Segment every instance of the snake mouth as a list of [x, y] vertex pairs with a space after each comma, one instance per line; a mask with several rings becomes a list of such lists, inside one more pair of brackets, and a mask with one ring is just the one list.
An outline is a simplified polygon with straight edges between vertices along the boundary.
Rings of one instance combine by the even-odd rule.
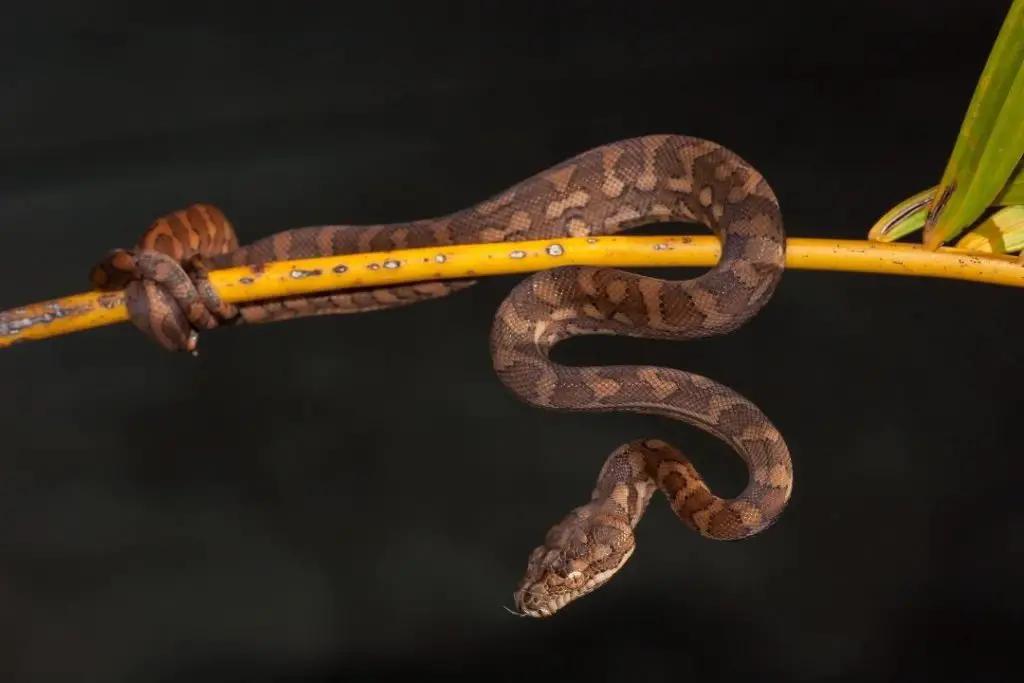
[[541, 618], [545, 618], [551, 616], [552, 612], [544, 606], [531, 605], [529, 606], [520, 601], [516, 601], [516, 609], [513, 613], [520, 617]]
[[514, 603], [517, 609], [512, 613], [522, 616], [534, 618], [547, 618], [552, 616], [575, 599], [589, 591], [569, 591], [554, 593], [549, 593], [543, 590], [543, 587], [534, 586], [534, 587], [516, 592], [514, 596]]
[[520, 590], [515, 593], [513, 597], [515, 608], [515, 613], [520, 616], [535, 618], [543, 618], [551, 616], [554, 612], [551, 608], [551, 604], [550, 596], [533, 586], [529, 588]]
[[547, 618], [553, 616], [556, 610], [546, 606], [529, 608], [520, 606], [519, 611], [512, 611], [516, 616], [534, 618], [534, 619]]

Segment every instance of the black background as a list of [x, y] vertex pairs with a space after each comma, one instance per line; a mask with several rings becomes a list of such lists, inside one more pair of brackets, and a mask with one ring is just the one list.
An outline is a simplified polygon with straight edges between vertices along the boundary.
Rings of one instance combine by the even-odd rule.
[[[481, 679], [877, 681], [918, 674], [936, 680], [999, 681], [1019, 652], [1022, 546], [1019, 490], [1020, 296], [1016, 290], [974, 283], [792, 270], [763, 314], [730, 337], [685, 344], [597, 338], [568, 342], [555, 353], [563, 362], [654, 363], [698, 371], [729, 384], [759, 404], [788, 438], [797, 471], [794, 499], [777, 527], [737, 545], [707, 542], [680, 525], [659, 497], [640, 526], [638, 553], [612, 583], [549, 620], [517, 619], [504, 611], [530, 551], [551, 524], [586, 498], [605, 454], [630, 438], [659, 435], [682, 446], [724, 492], [740, 490], [744, 469], [725, 446], [694, 430], [652, 418], [548, 414], [518, 403], [493, 376], [486, 343], [493, 312], [517, 278], [496, 278], [449, 298], [400, 310], [216, 332], [203, 336], [200, 358], [166, 354], [125, 324], [1, 352], [0, 666], [7, 682], [368, 680], [396, 673], [472, 675]], [[833, 2], [511, 3], [331, 3], [184, 7], [175, 3], [85, 3], [6, 9], [0, 44], [0, 309], [85, 290], [87, 268], [109, 248], [130, 245], [153, 218], [197, 200], [221, 205], [246, 240], [301, 225], [399, 221], [441, 214], [469, 205], [584, 149], [632, 135], [671, 131], [715, 139], [738, 152], [764, 173], [782, 201], [789, 236], [862, 238], [873, 221], [898, 201], [938, 181], [1008, 1]]]

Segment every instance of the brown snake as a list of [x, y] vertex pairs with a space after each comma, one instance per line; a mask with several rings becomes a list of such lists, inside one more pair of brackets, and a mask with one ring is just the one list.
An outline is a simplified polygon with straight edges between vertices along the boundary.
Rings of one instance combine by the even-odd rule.
[[564, 267], [532, 274], [516, 286], [497, 311], [490, 341], [494, 367], [500, 379], [520, 400], [545, 409], [595, 412], [626, 411], [667, 416], [693, 425], [729, 443], [748, 465], [748, 483], [738, 496], [728, 500], [713, 494], [685, 456], [665, 442], [642, 439], [620, 447], [604, 463], [590, 502], [575, 509], [547, 534], [544, 544], [534, 550], [514, 598], [519, 614], [546, 617], [607, 582], [626, 562], [636, 548], [633, 532], [657, 487], [661, 489], [682, 522], [709, 539], [738, 540], [758, 533], [777, 521], [791, 495], [793, 474], [789, 452], [778, 430], [755, 405], [727, 387], [693, 373], [657, 367], [629, 366], [574, 367], [552, 363], [547, 354], [556, 343], [569, 337], [597, 334], [683, 340], [730, 333], [755, 315], [770, 299], [784, 270], [785, 240], [777, 198], [761, 175], [735, 154], [710, 141], [664, 134], [625, 140], [592, 149], [522, 182], [488, 200], [445, 217], [385, 225], [308, 227], [281, 232], [242, 247], [222, 212], [209, 205], [194, 205], [155, 221], [134, 250], [114, 250], [91, 273], [93, 285], [102, 289], [125, 288], [132, 323], [168, 350], [194, 350], [198, 331], [229, 324], [268, 322], [314, 315], [370, 311], [441, 297], [475, 282], [431, 282], [232, 305], [222, 304], [206, 280], [207, 269], [340, 254], [459, 244], [605, 235], [656, 222], [700, 222], [712, 230], [723, 244], [719, 264], [696, 278], [676, 283], [610, 268]]

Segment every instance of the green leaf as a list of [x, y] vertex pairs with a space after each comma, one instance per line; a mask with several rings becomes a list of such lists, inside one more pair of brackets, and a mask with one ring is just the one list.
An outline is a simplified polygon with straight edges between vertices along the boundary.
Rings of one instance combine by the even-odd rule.
[[972, 98], [952, 153], [935, 195], [929, 205], [924, 227], [923, 241], [926, 247], [933, 249], [960, 233], [980, 217], [1002, 191], [1024, 155], [1024, 9], [1024, 0], [1014, 0], [995, 42]]
[[[918, 193], [899, 203], [878, 219], [868, 232], [868, 239], [872, 241], [885, 242], [893, 242], [919, 230], [924, 226], [929, 205], [936, 194], [938, 186], [934, 186]], [[993, 207], [1024, 205], [1024, 161], [1018, 165], [1014, 176], [1000, 192], [992, 202]]]
[[1011, 253], [1020, 252], [1024, 247], [1024, 206], [1017, 205], [1003, 208], [993, 214], [964, 236], [956, 243], [956, 247], [973, 251], [991, 253]]
[[993, 204], [997, 206], [1024, 205], [1024, 161], [1021, 162], [1014, 177], [997, 197]]
[[937, 187], [933, 187], [922, 191], [901, 202], [884, 214], [871, 228], [868, 233], [868, 240], [882, 242], [894, 242], [922, 228], [925, 222], [928, 206], [935, 195]]

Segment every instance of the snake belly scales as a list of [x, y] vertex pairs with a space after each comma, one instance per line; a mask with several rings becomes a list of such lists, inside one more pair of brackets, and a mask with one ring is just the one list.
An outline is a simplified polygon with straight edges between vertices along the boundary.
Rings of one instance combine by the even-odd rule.
[[199, 203], [154, 221], [134, 249], [114, 249], [90, 272], [93, 286], [107, 290], [124, 288], [131, 323], [169, 351], [194, 350], [200, 329], [388, 308], [434, 299], [471, 286], [475, 281], [440, 281], [336, 292], [234, 305], [221, 303], [207, 280], [207, 270], [284, 260], [418, 247], [605, 235], [656, 222], [698, 222], [711, 229], [723, 246], [718, 264], [696, 277], [681, 281], [658, 279], [612, 268], [571, 266], [533, 273], [515, 286], [496, 314], [490, 339], [493, 366], [500, 380], [523, 402], [546, 409], [595, 412], [624, 411], [665, 416], [693, 425], [725, 441], [747, 463], [747, 485], [735, 499], [716, 496], [684, 455], [663, 440], [643, 439], [620, 446], [603, 464], [589, 502], [571, 511], [529, 556], [526, 572], [514, 594], [516, 614], [545, 618], [610, 580], [635, 550], [634, 530], [656, 489], [660, 489], [681, 521], [707, 539], [740, 540], [770, 527], [782, 513], [791, 496], [793, 476], [789, 451], [779, 431], [753, 402], [711, 379], [681, 370], [640, 366], [564, 366], [548, 359], [551, 347], [569, 337], [597, 334], [680, 340], [730, 333], [750, 319], [769, 301], [785, 268], [785, 241], [778, 201], [763, 176], [734, 153], [711, 141], [671, 134], [628, 139], [591, 149], [536, 175], [479, 204], [443, 217], [384, 225], [303, 227], [278, 233], [241, 247], [230, 223], [216, 207]]

